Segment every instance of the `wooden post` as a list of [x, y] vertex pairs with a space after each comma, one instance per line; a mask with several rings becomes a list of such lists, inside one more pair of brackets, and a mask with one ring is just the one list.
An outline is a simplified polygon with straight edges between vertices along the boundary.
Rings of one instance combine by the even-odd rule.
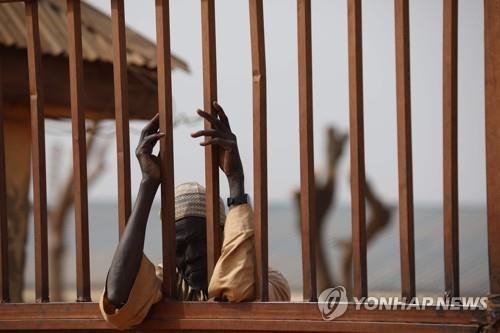
[[68, 42], [69, 64], [71, 109], [72, 129], [73, 159], [73, 183], [75, 215], [76, 259], [77, 297], [77, 301], [82, 302], [86, 302], [91, 301], [90, 290], [89, 238], [88, 227], [88, 209], [87, 176], [86, 146], [85, 123], [84, 112], [82, 108], [83, 76], [82, 46], [81, 25], [81, 12], [79, 0], [67, 0], [67, 7], [68, 29]]
[[113, 51], [114, 96], [115, 100], [116, 133], [117, 147], [118, 185], [118, 204], [119, 234], [122, 234], [131, 211], [130, 159], [129, 126], [128, 97], [127, 71], [126, 48], [125, 22], [124, 11], [124, 0], [111, 0], [112, 35]]
[[[205, 148], [205, 171], [206, 193], [207, 227], [207, 259], [208, 279], [211, 278], [215, 265], [220, 256], [221, 246], [220, 218], [219, 207], [219, 182], [218, 151], [215, 146], [211, 145]], [[202, 38], [203, 76], [204, 111], [213, 114], [214, 112], [212, 103], [217, 100], [217, 81], [216, 58], [215, 7], [214, 0], [201, 0]], [[205, 129], [211, 128], [211, 124], [205, 120]]]
[[163, 262], [163, 283], [162, 287], [164, 296], [175, 300], [177, 292], [177, 284], [175, 258], [176, 245], [175, 230], [175, 208], [174, 185], [173, 137], [172, 93], [171, 72], [170, 24], [169, 15], [169, 0], [156, 0], [156, 20], [157, 56], [158, 99], [160, 131], [166, 135], [160, 139], [160, 156], [162, 172], [161, 195], [162, 244]]
[[313, 102], [312, 79], [312, 56], [311, 33], [311, 5], [310, 0], [297, 0], [297, 9], [298, 19], [297, 23], [298, 35], [299, 108], [300, 146], [301, 212], [302, 251], [303, 275], [303, 294], [304, 300], [313, 301], [317, 301], [316, 278], [316, 267], [315, 242], [317, 241], [316, 228], [314, 162], [313, 135]]
[[411, 106], [410, 83], [410, 44], [409, 21], [409, 5], [408, 0], [395, 0], [395, 20], [396, 42], [396, 70], [397, 104], [398, 167], [399, 181], [399, 202], [400, 236], [402, 296], [409, 299], [415, 296], [415, 269], [414, 246], [414, 222], [413, 199], [412, 155], [411, 132]]
[[458, 46], [458, 0], [443, 0], [443, 7], [443, 127], [443, 192], [444, 214], [444, 252], [445, 296], [450, 297], [459, 297], [459, 240], [458, 217], [458, 185], [457, 132], [457, 82], [458, 58], [457, 54]]
[[5, 150], [4, 127], [4, 108], [2, 90], [2, 64], [0, 61], [0, 303], [9, 302], [10, 300], [9, 285], [9, 272], [8, 265], [9, 267], [8, 248], [8, 229], [7, 206], [7, 188], [6, 177]]
[[348, 25], [349, 59], [350, 123], [351, 186], [352, 226], [352, 257], [354, 281], [352, 294], [358, 298], [367, 296], [366, 228], [365, 197], [365, 169], [364, 146], [363, 99], [363, 71], [362, 48], [362, 5], [361, 0], [348, 0]]
[[490, 294], [500, 294], [500, 176], [499, 168], [500, 164], [500, 56], [500, 2], [495, 0], [484, 0], [485, 44], [485, 65], [486, 107], [485, 111], [486, 137], [486, 162], [487, 184], [487, 209], [488, 231], [489, 273], [490, 281]]
[[261, 301], [268, 301], [268, 295], [268, 191], [267, 168], [267, 110], [266, 87], [266, 70], [263, 4], [262, 0], [249, 0], [250, 25], [252, 56], [253, 110], [253, 124], [254, 178], [254, 214], [255, 236], [256, 262], [256, 274], [257, 278], [256, 289], [257, 299]]
[[49, 302], [49, 296], [47, 222], [46, 170], [45, 155], [44, 109], [41, 68], [41, 57], [40, 40], [38, 20], [38, 1], [25, 1], [25, 9], [27, 36], [27, 48], [28, 60], [31, 118], [32, 152], [33, 186], [33, 202], [34, 224], [35, 252], [35, 296], [37, 302]]

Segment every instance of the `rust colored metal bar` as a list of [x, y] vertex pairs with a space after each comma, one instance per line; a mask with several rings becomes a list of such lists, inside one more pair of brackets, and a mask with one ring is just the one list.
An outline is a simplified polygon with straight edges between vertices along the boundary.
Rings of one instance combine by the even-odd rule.
[[[207, 260], [208, 278], [211, 278], [216, 262], [220, 256], [221, 246], [221, 242], [219, 202], [219, 181], [218, 152], [215, 146], [207, 146], [205, 149], [205, 171], [206, 193], [207, 227]], [[203, 82], [204, 110], [209, 113], [214, 113], [213, 106], [213, 102], [217, 100], [217, 80], [216, 57], [215, 5], [215, 0], [201, 0], [202, 42], [203, 72]], [[211, 128], [211, 124], [205, 120], [205, 129]]]
[[299, 112], [300, 150], [301, 208], [302, 257], [303, 275], [303, 294], [304, 300], [313, 301], [317, 300], [315, 242], [317, 241], [316, 234], [315, 198], [314, 160], [313, 137], [313, 102], [312, 79], [312, 57], [311, 34], [311, 4], [310, 0], [297, 0], [298, 27], [298, 65], [299, 87]]
[[[212, 331], [216, 330], [229, 332], [234, 331], [246, 332], [250, 331], [323, 332], [454, 332], [477, 332], [479, 327], [485, 320], [486, 310], [476, 310], [444, 311], [438, 308], [429, 306], [424, 309], [394, 309], [390, 311], [382, 309], [367, 310], [363, 307], [356, 309], [356, 304], [350, 303], [340, 320], [324, 321], [316, 303], [271, 303], [245, 302], [241, 303], [207, 302], [161, 302], [153, 307], [147, 319], [136, 329], [143, 330], [191, 330]], [[98, 304], [92, 303], [63, 303], [29, 304], [16, 303], [18, 304], [0, 304], [0, 331], [17, 329], [38, 330], [103, 330], [109, 331], [114, 328], [102, 318]]]
[[156, 0], [155, 6], [156, 10], [157, 61], [158, 93], [158, 102], [160, 122], [160, 131], [166, 135], [160, 139], [160, 156], [162, 172], [161, 195], [162, 244], [163, 262], [163, 281], [162, 286], [164, 297], [175, 299], [177, 292], [177, 285], [175, 260], [176, 242], [175, 234], [174, 179], [173, 142], [172, 86], [171, 79], [171, 58], [170, 35], [169, 0]]
[[75, 216], [76, 260], [77, 300], [80, 302], [91, 302], [90, 289], [89, 237], [88, 226], [88, 204], [87, 181], [85, 119], [82, 107], [83, 87], [82, 35], [81, 34], [81, 12], [79, 0], [67, 0], [68, 35], [69, 70], [70, 78], [70, 88], [72, 131], [73, 159], [73, 181]]
[[457, 134], [457, 80], [458, 58], [457, 54], [458, 46], [458, 0], [443, 0], [443, 98], [443, 192], [444, 214], [444, 262], [445, 284], [445, 296], [454, 297], [459, 297], [459, 239], [458, 216], [458, 185]]
[[362, 47], [362, 5], [361, 0], [348, 0], [348, 33], [349, 55], [350, 133], [351, 198], [352, 214], [352, 219], [353, 273], [354, 279], [352, 295], [358, 297], [367, 297], [367, 264], [366, 241], [365, 184], [364, 130], [363, 115], [363, 70]]
[[[363, 306], [357, 308], [355, 303], [351, 302], [347, 304], [346, 311], [339, 320], [328, 321], [324, 320], [316, 304], [304, 302], [244, 302], [238, 303], [216, 302], [161, 302], [154, 306], [151, 310], [147, 321], [154, 325], [161, 321], [174, 323], [178, 321], [211, 319], [224, 321], [233, 320], [275, 321], [280, 322], [287, 320], [298, 322], [303, 321], [310, 324], [315, 322], [330, 323], [347, 321], [352, 323], [359, 322], [368, 322], [373, 324], [377, 322], [398, 322], [447, 325], [451, 323], [463, 325], [472, 324], [479, 324], [485, 321], [486, 310], [462, 306], [458, 306], [461, 310], [449, 311], [443, 311], [443, 307], [429, 306], [422, 308], [409, 307], [404, 309], [398, 307], [389, 311], [382, 308], [368, 309]], [[11, 303], [9, 304], [0, 304], [0, 330], [5, 328], [1, 325], [9, 321], [21, 321], [28, 326], [32, 320], [44, 320], [48, 328], [52, 327], [50, 323], [53, 319], [82, 320], [100, 320], [105, 323], [97, 303], [47, 303], [43, 304], [23, 303]], [[299, 330], [293, 326], [283, 328], [283, 330]], [[248, 332], [249, 326], [242, 329]], [[109, 323], [107, 329], [113, 328]], [[79, 329], [89, 328], [85, 325]], [[235, 329], [231, 326], [225, 330]], [[351, 327], [350, 333], [355, 329]]]
[[485, 44], [485, 53], [486, 107], [485, 111], [486, 135], [486, 163], [487, 185], [487, 207], [488, 229], [489, 273], [490, 279], [490, 294], [500, 294], [500, 206], [500, 174], [499, 170], [500, 160], [500, 59], [499, 55], [500, 53], [500, 2], [492, 0], [484, 0]]
[[34, 238], [35, 242], [35, 293], [37, 302], [49, 302], [49, 296], [47, 224], [46, 168], [45, 155], [44, 106], [42, 85], [40, 40], [38, 18], [38, 1], [25, 1], [26, 28], [27, 32], [27, 45], [31, 117], [32, 155], [33, 189]]
[[396, 75], [397, 97], [397, 121], [398, 155], [399, 193], [400, 244], [402, 291], [402, 296], [408, 298], [415, 296], [415, 270], [414, 247], [414, 222], [413, 199], [412, 158], [411, 127], [411, 107], [410, 84], [410, 54], [409, 13], [409, 7], [408, 0], [395, 0], [395, 20], [396, 42]]
[[130, 159], [129, 119], [128, 106], [128, 97], [126, 46], [124, 7], [124, 0], [111, 0], [112, 35], [113, 53], [114, 96], [115, 100], [116, 133], [117, 147], [118, 185], [118, 206], [119, 234], [122, 234], [131, 211]]
[[254, 214], [255, 236], [256, 262], [256, 291], [257, 299], [261, 301], [268, 301], [268, 196], [267, 161], [267, 108], [266, 85], [266, 72], [265, 49], [263, 4], [262, 0], [249, 0], [250, 27], [251, 37], [252, 61], [253, 105], [253, 124], [254, 178]]
[[0, 303], [9, 302], [10, 300], [9, 285], [9, 272], [8, 265], [9, 267], [8, 254], [8, 230], [7, 207], [7, 198], [6, 194], [7, 188], [6, 180], [5, 153], [4, 128], [4, 110], [2, 90], [2, 82], [1, 63], [0, 66]]

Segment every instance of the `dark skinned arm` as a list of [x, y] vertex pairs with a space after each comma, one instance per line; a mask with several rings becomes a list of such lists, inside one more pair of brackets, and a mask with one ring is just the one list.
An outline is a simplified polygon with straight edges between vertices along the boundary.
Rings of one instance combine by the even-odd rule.
[[[142, 258], [147, 220], [155, 194], [159, 186], [161, 177], [160, 170], [160, 162], [158, 156], [151, 155], [154, 145], [163, 134], [158, 132], [159, 124], [157, 115], [146, 126], [142, 132], [140, 141], [136, 150], [136, 154], [140, 164], [143, 176], [138, 195], [128, 222], [113, 258], [106, 282], [108, 301], [119, 309], [127, 300], [140, 267]], [[212, 124], [212, 129], [202, 130], [192, 134], [192, 138], [203, 136], [209, 139], [199, 144], [203, 146], [214, 145], [219, 147], [219, 165], [226, 175], [229, 183], [230, 195], [234, 197], [244, 194], [244, 174], [235, 136], [231, 131], [227, 117], [220, 106], [215, 101], [213, 104], [215, 116], [198, 109], [198, 114]]]
[[136, 154], [142, 171], [142, 179], [137, 197], [129, 219], [114, 255], [108, 274], [106, 284], [108, 301], [119, 309], [122, 305], [126, 303], [138, 272], [142, 261], [145, 236], [147, 222], [151, 207], [161, 179], [159, 157], [152, 154], [153, 147], [164, 134], [158, 132], [159, 124], [158, 114], [143, 129], [139, 143], [136, 150]]

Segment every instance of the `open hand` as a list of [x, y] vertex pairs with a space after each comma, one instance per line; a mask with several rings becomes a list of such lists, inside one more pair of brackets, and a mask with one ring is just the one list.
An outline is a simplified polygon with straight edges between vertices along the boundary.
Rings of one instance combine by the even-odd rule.
[[242, 165], [237, 144], [237, 140], [235, 135], [231, 130], [227, 116], [220, 105], [214, 101], [213, 104], [215, 115], [210, 114], [202, 110], [198, 110], [197, 113], [211, 124], [213, 128], [201, 130], [191, 134], [193, 138], [201, 137], [201, 136], [205, 137], [205, 141], [200, 143], [201, 146], [215, 145], [219, 148], [219, 152], [218, 156], [219, 160], [219, 166], [227, 176], [231, 187], [231, 182], [237, 182], [242, 186], [243, 178], [244, 178]]

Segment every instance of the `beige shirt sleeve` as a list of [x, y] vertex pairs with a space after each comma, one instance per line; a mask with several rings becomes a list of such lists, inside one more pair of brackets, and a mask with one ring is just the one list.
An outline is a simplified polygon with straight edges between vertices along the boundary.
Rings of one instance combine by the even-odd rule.
[[[216, 264], [208, 289], [209, 298], [223, 299], [231, 302], [250, 301], [255, 298], [255, 248], [254, 239], [253, 216], [252, 210], [250, 204], [243, 204], [235, 207], [230, 210], [227, 216], [224, 228], [224, 240], [221, 252], [221, 256]], [[290, 301], [290, 290], [287, 282], [283, 275], [275, 270], [269, 269], [269, 301]]]
[[126, 304], [119, 309], [115, 308], [113, 304], [109, 303], [107, 296], [106, 285], [100, 299], [100, 308], [103, 318], [118, 329], [125, 329], [138, 324], [142, 322], [148, 313], [152, 305], [156, 303], [162, 299], [161, 284], [161, 280], [157, 278], [155, 270], [155, 265], [144, 255], [139, 270], [131, 290]]

